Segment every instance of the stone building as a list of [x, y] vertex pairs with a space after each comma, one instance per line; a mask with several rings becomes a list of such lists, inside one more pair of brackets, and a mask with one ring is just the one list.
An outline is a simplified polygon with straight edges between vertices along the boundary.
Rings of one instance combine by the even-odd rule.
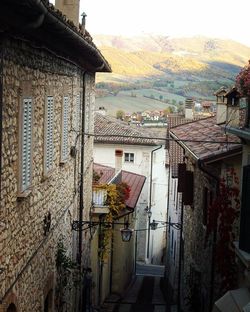
[[[237, 136], [241, 139], [242, 145], [242, 158], [241, 167], [242, 177], [240, 184], [241, 193], [240, 208], [240, 228], [239, 235], [235, 236], [234, 242], [235, 252], [238, 275], [235, 280], [236, 286], [230, 289], [219, 299], [215, 302], [213, 312], [219, 311], [224, 312], [228, 311], [228, 307], [230, 304], [231, 309], [237, 309], [241, 311], [248, 311], [250, 306], [250, 294], [249, 290], [250, 284], [250, 246], [249, 241], [250, 229], [249, 225], [250, 221], [249, 215], [250, 199], [250, 138], [250, 104], [249, 97], [246, 91], [250, 89], [241, 92], [241, 97], [239, 97], [239, 92], [234, 87], [229, 94], [237, 94], [237, 101], [231, 101], [231, 108], [233, 115], [238, 117], [233, 119], [233, 122], [227, 124], [226, 131], [229, 133]], [[239, 81], [249, 76], [249, 66], [248, 64], [239, 75]]]
[[78, 269], [87, 266], [89, 261], [89, 250], [88, 235], [81, 232], [73, 232], [71, 226], [73, 220], [88, 219], [92, 198], [91, 180], [92, 176], [92, 154], [93, 140], [83, 135], [84, 130], [93, 128], [93, 116], [95, 88], [95, 73], [99, 71], [110, 72], [110, 67], [86, 31], [81, 30], [68, 20], [47, 1], [23, 0], [6, 0], [0, 2], [0, 27], [1, 31], [0, 52], [0, 116], [1, 180], [0, 239], [0, 311], [38, 312], [43, 311], [76, 311], [80, 300], [77, 294], [79, 287], [65, 287], [59, 278], [65, 278], [69, 286], [72, 286], [73, 271], [69, 274], [62, 269], [66, 266], [70, 268], [73, 261], [76, 265], [77, 280], [82, 277]]
[[[211, 311], [214, 302], [223, 292], [228, 287], [230, 280], [227, 285], [223, 285], [224, 274], [229, 274], [221, 268], [222, 259], [219, 252], [227, 252], [233, 258], [225, 257], [228, 264], [223, 267], [229, 270], [230, 261], [234, 262], [231, 243], [232, 237], [238, 233], [238, 220], [236, 211], [238, 208], [241, 159], [241, 143], [234, 135], [227, 136], [223, 133], [225, 124], [218, 124], [215, 116], [203, 119], [194, 121], [171, 128], [169, 132], [171, 138], [177, 141], [182, 150], [182, 159], [179, 165], [175, 183], [170, 191], [175, 199], [169, 203], [169, 222], [178, 222], [182, 224], [182, 229], [178, 231], [169, 227], [169, 241], [167, 273], [169, 277], [169, 283], [172, 288], [173, 294], [183, 311]], [[226, 224], [223, 218], [230, 218], [230, 231], [222, 225]], [[226, 242], [221, 242], [225, 233], [229, 235]], [[221, 197], [226, 195], [227, 202]], [[225, 208], [222, 215], [222, 206]], [[232, 216], [226, 214], [232, 212]]]

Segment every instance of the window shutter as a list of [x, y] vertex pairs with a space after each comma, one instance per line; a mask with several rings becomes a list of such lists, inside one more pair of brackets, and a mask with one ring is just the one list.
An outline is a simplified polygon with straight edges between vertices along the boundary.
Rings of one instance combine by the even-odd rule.
[[186, 171], [185, 178], [185, 188], [183, 194], [183, 201], [184, 205], [192, 205], [193, 203], [193, 172], [191, 171]]
[[21, 158], [22, 156], [21, 165], [21, 191], [25, 190], [30, 186], [31, 182], [31, 163], [32, 135], [32, 100], [30, 99], [24, 99], [23, 101], [22, 118], [22, 139]]
[[76, 120], [76, 130], [80, 131], [81, 121], [81, 117], [80, 102], [80, 96], [79, 93], [76, 97], [76, 115], [77, 113]]
[[203, 224], [203, 225], [207, 225], [207, 215], [208, 203], [209, 191], [207, 187], [204, 187], [203, 190], [203, 222], [202, 220]]
[[47, 105], [46, 124], [46, 135], [45, 140], [46, 138], [45, 147], [45, 152], [46, 150], [45, 159], [45, 167], [46, 171], [49, 171], [53, 166], [53, 132], [54, 116], [53, 118], [54, 112], [54, 101], [52, 96], [48, 96], [50, 97], [47, 97]]
[[69, 100], [67, 96], [65, 96], [63, 100], [63, 110], [62, 127], [62, 160], [64, 160], [67, 158], [68, 154], [68, 118]]
[[240, 227], [240, 231], [239, 248], [246, 252], [250, 253], [250, 225], [249, 227], [250, 221], [250, 165], [243, 167], [243, 174], [241, 202], [241, 208]]
[[183, 192], [185, 188], [185, 180], [186, 168], [186, 164], [184, 163], [179, 163], [178, 166], [178, 192]]

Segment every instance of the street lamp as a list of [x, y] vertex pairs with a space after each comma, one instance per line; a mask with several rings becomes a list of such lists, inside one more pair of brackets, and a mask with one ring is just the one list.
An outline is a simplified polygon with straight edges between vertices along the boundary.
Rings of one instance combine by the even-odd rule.
[[126, 223], [125, 226], [125, 228], [121, 229], [120, 230], [122, 238], [122, 241], [125, 242], [129, 242], [132, 236], [134, 230], [129, 228], [128, 227], [128, 223]]
[[129, 242], [132, 236], [134, 230], [129, 228], [129, 223], [127, 222], [123, 223], [115, 222], [110, 222], [98, 221], [100, 222], [92, 221], [84, 221], [86, 220], [80, 221], [76, 221], [76, 220], [72, 222], [72, 230], [77, 231], [83, 231], [99, 225], [103, 225], [109, 227], [113, 225], [124, 225], [124, 228], [120, 229], [122, 241], [125, 242]]
[[178, 230], [181, 230], [182, 227], [181, 223], [167, 222], [165, 221], [153, 220], [152, 224], [151, 222], [150, 225], [151, 230], [156, 230], [158, 226], [159, 222], [160, 223], [163, 225], [169, 225], [169, 226], [174, 228]]

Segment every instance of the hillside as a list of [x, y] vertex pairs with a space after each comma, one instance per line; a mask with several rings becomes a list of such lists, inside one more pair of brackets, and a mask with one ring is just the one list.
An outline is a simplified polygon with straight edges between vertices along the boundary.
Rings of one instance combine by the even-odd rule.
[[99, 74], [97, 77], [97, 86], [102, 97], [111, 97], [122, 91], [127, 91], [145, 89], [153, 90], [166, 93], [164, 101], [169, 103], [178, 96], [184, 97], [193, 97], [197, 99], [214, 99], [213, 94], [217, 89], [223, 85], [230, 86], [234, 84], [235, 77], [240, 70], [247, 62], [250, 57], [250, 48], [239, 43], [229, 40], [222, 40], [202, 37], [184, 38], [172, 38], [161, 36], [155, 36], [151, 35], [139, 37], [128, 38], [122, 37], [97, 35], [93, 38], [102, 53], [111, 65], [113, 71], [112, 74]]

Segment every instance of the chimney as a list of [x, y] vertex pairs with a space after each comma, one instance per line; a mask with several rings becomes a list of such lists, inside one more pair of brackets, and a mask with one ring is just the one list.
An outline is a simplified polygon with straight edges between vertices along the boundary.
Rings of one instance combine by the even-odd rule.
[[236, 87], [232, 87], [225, 95], [225, 96], [227, 100], [227, 115], [226, 113], [227, 119], [226, 118], [227, 125], [234, 127], [238, 127], [240, 122], [240, 94], [237, 89]]
[[84, 12], [80, 15], [82, 16], [82, 20], [81, 25], [82, 23], [82, 29], [84, 35], [85, 32], [86, 19], [86, 15], [87, 16], [85, 12]]
[[105, 107], [101, 106], [102, 107], [99, 107], [97, 112], [102, 115], [105, 116], [106, 116], [106, 111]]
[[227, 99], [225, 96], [227, 93], [227, 91], [225, 87], [221, 87], [218, 91], [213, 94], [216, 96], [216, 123], [218, 124], [225, 123], [227, 119]]
[[118, 173], [122, 168], [122, 164], [123, 150], [121, 150], [117, 149], [116, 151], [115, 149], [115, 173]]
[[185, 118], [188, 119], [193, 119], [194, 111], [193, 113], [194, 107], [194, 101], [191, 99], [186, 99], [185, 104]]
[[55, 0], [55, 7], [63, 13], [68, 19], [72, 21], [77, 28], [79, 27], [79, 8], [80, 0]]

